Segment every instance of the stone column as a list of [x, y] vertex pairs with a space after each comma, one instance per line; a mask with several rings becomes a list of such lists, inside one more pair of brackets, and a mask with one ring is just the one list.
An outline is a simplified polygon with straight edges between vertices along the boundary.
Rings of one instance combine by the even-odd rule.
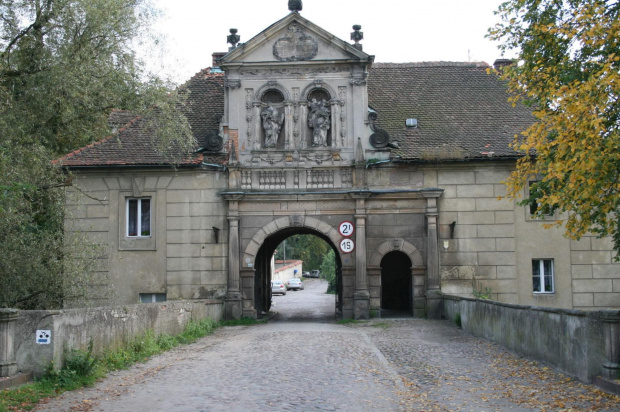
[[370, 318], [370, 295], [368, 286], [367, 269], [366, 232], [366, 222], [367, 216], [366, 212], [365, 201], [371, 194], [367, 192], [359, 192], [351, 195], [356, 201], [355, 226], [355, 237], [356, 241], [355, 248], [356, 275], [355, 282], [354, 303], [353, 314], [355, 320], [365, 320]]
[[242, 194], [227, 194], [223, 197], [229, 202], [228, 220], [229, 224], [228, 255], [228, 273], [227, 292], [225, 298], [225, 311], [224, 316], [226, 320], [240, 319], [242, 314], [242, 297], [240, 289], [240, 255], [239, 222], [240, 220], [238, 207], [239, 201], [243, 196]]
[[14, 340], [16, 322], [19, 316], [19, 310], [15, 309], [0, 309], [0, 377], [10, 377], [16, 375], [17, 371], [17, 364], [15, 355]]
[[613, 380], [620, 379], [620, 311], [606, 311], [601, 312], [600, 319], [604, 323], [605, 335], [606, 357], [606, 361], [603, 365], [602, 371], [602, 375], [604, 378]]
[[440, 273], [438, 235], [438, 211], [437, 202], [438, 198], [444, 191], [434, 190], [432, 191], [427, 191], [423, 193], [427, 200], [426, 218], [427, 220], [427, 273], [426, 292], [427, 308], [426, 313], [428, 318], [433, 319], [440, 319], [442, 315], [442, 306]]

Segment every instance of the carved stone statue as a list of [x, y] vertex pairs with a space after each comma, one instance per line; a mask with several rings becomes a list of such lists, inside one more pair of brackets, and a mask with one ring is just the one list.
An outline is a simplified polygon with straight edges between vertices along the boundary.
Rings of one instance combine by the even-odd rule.
[[319, 102], [315, 99], [313, 99], [310, 105], [310, 112], [308, 118], [308, 125], [313, 131], [312, 146], [316, 147], [323, 146], [323, 147], [327, 146], [327, 133], [331, 126], [331, 113], [324, 99]]
[[281, 113], [276, 109], [272, 106], [269, 106], [261, 112], [262, 124], [265, 133], [265, 137], [264, 148], [272, 148], [277, 146], [277, 142], [284, 119], [284, 113]]

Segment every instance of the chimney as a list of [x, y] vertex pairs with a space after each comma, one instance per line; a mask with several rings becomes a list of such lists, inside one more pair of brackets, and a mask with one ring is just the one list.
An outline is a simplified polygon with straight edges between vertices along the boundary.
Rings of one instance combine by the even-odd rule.
[[516, 59], [496, 59], [493, 65], [494, 69], [500, 72], [506, 67], [510, 66], [516, 63]]
[[219, 67], [219, 63], [218, 60], [220, 59], [228, 53], [226, 52], [214, 52], [212, 55], [212, 66], [213, 68], [217, 68]]

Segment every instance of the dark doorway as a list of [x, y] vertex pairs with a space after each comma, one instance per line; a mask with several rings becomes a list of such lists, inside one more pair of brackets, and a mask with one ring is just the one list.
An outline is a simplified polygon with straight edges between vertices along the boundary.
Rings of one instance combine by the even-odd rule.
[[[257, 315], [260, 319], [269, 313], [274, 300], [271, 289], [272, 272], [271, 263], [272, 257], [283, 241], [295, 235], [313, 235], [325, 241], [329, 247], [334, 251], [334, 271], [336, 278], [335, 296], [333, 295], [336, 317], [341, 316], [342, 310], [342, 266], [339, 254], [329, 238], [316, 231], [306, 228], [291, 227], [280, 231], [268, 237], [261, 246], [257, 255], [254, 266], [255, 270], [254, 277], [254, 302]], [[297, 258], [288, 254], [286, 257], [292, 259]], [[282, 298], [279, 294], [276, 298]]]
[[411, 315], [412, 311], [412, 288], [411, 261], [407, 255], [398, 251], [388, 253], [384, 256], [381, 262], [381, 301], [382, 317], [390, 311]]

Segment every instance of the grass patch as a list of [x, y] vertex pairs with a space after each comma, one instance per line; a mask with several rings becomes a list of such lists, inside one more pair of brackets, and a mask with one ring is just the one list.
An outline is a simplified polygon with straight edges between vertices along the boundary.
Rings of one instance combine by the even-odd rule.
[[220, 323], [221, 326], [250, 326], [259, 324], [263, 324], [267, 322], [267, 319], [263, 319], [259, 320], [252, 318], [245, 317], [238, 320], [234, 320], [222, 321]]
[[459, 328], [462, 328], [462, 321], [460, 313], [456, 313], [454, 320], [455, 325]]
[[386, 322], [379, 322], [377, 323], [372, 324], [369, 326], [380, 328], [386, 329], [392, 326], [390, 324]]
[[31, 410], [44, 398], [58, 396], [64, 392], [92, 385], [99, 379], [103, 378], [110, 371], [127, 368], [136, 363], [146, 361], [152, 356], [173, 348], [181, 344], [188, 344], [212, 333], [219, 326], [227, 326], [225, 322], [217, 323], [210, 319], [206, 319], [199, 321], [190, 321], [182, 333], [175, 336], [164, 334], [156, 336], [152, 330], [137, 337], [119, 349], [107, 352], [97, 357], [92, 356], [92, 341], [87, 351], [73, 350], [66, 350], [64, 364], [59, 371], [55, 371], [52, 363], [42, 378], [33, 383], [25, 385], [15, 389], [7, 389], [0, 392], [0, 412]]
[[353, 324], [359, 324], [366, 323], [369, 321], [363, 320], [357, 320], [349, 318], [345, 318], [345, 319], [338, 320], [337, 323], [342, 325]]

